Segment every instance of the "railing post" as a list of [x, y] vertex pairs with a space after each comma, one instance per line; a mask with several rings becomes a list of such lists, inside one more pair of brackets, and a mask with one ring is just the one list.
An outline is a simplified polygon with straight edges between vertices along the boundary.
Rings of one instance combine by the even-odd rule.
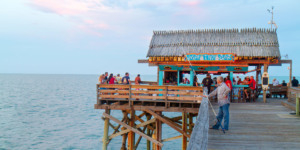
[[299, 100], [300, 94], [298, 92], [296, 95], [296, 115], [299, 116], [299, 102], [300, 104]]
[[168, 86], [164, 86], [166, 87], [165, 91], [166, 89], [165, 94], [165, 106], [167, 109], [168, 105]]
[[129, 106], [133, 106], [132, 105], [131, 102], [132, 104], [131, 97], [131, 84], [129, 84], [129, 99], [128, 97]]

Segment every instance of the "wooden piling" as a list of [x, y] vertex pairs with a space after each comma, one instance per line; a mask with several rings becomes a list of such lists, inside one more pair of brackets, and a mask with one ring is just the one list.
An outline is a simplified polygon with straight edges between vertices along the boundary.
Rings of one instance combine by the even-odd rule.
[[[107, 117], [105, 117], [104, 126], [104, 130], [103, 141], [102, 150], [107, 150], [108, 141], [109, 141], [108, 137], [109, 127], [109, 118]], [[107, 107], [105, 110], [105, 113], [110, 114], [110, 111]]]
[[[155, 127], [156, 131], [156, 140], [160, 142], [162, 141], [162, 132], [161, 134], [162, 130], [162, 123], [158, 118], [156, 121], [156, 129]], [[161, 147], [160, 146], [156, 144], [156, 146], [155, 144], [156, 150], [161, 150]], [[162, 112], [156, 112], [156, 114], [161, 115], [162, 115]]]
[[[147, 134], [150, 138], [151, 136], [150, 125], [151, 124], [147, 125]], [[151, 143], [148, 139], [147, 141], [147, 150], [150, 150], [151, 148]], [[148, 122], [151, 118], [151, 115], [147, 113], [146, 116]]]
[[[182, 112], [182, 129], [185, 133], [187, 130], [187, 113], [186, 112]], [[186, 136], [182, 136], [182, 150], [186, 150], [187, 146], [187, 137]]]
[[[128, 150], [135, 150], [135, 133], [132, 131], [131, 130], [128, 134]], [[135, 112], [134, 110], [130, 110], [130, 115], [129, 126], [135, 128]]]

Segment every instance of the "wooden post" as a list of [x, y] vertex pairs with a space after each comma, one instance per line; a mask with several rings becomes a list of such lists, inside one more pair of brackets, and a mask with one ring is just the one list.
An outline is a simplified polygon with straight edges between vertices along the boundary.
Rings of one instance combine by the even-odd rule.
[[299, 101], [300, 94], [298, 92], [296, 95], [296, 115], [299, 116], [299, 110], [300, 112], [299, 107], [300, 103], [299, 105], [300, 102]]
[[[156, 121], [156, 140], [159, 142], [161, 142], [162, 138], [161, 134], [162, 135], [161, 131], [162, 133], [162, 126], [161, 128], [162, 124], [161, 122], [158, 118]], [[156, 150], [161, 150], [161, 147], [160, 146], [156, 144], [156, 146], [155, 144]], [[162, 115], [162, 112], [155, 112], [159, 115]]]
[[131, 83], [129, 86], [129, 97], [128, 101], [130, 108], [133, 104], [132, 105], [131, 94], [132, 96], [131, 89]]
[[128, 134], [129, 133], [127, 133], [123, 135], [122, 138], [122, 145], [121, 150], [126, 150], [126, 141]]
[[157, 86], [159, 83], [159, 73], [160, 69], [159, 68], [159, 64], [157, 67]]
[[[128, 135], [128, 133], [124, 134], [122, 136], [122, 145], [121, 150], [126, 150], [126, 142]], [[123, 112], [123, 118], [126, 118], [125, 122], [127, 124], [128, 123], [128, 119], [127, 118], [128, 118], [128, 114], [126, 110], [125, 112], [123, 109], [122, 114]]]
[[290, 87], [292, 87], [292, 82], [291, 84], [292, 78], [292, 60], [290, 60], [290, 76], [289, 81], [290, 79], [289, 84], [290, 82]]
[[[186, 112], [182, 112], [182, 129], [185, 133], [187, 129], [187, 113]], [[182, 137], [182, 150], [186, 150], [187, 146], [187, 137], [183, 136]]]
[[[135, 133], [132, 131], [131, 130], [128, 134], [128, 150], [134, 150], [135, 148], [134, 149], [135, 143]], [[129, 126], [134, 128], [135, 124], [135, 112], [133, 109], [130, 111], [130, 115]]]
[[191, 113], [189, 113], [189, 130], [193, 131], [192, 130], [193, 126], [192, 128], [193, 120], [193, 114]]
[[[109, 126], [109, 118], [105, 117], [104, 126], [104, 130], [103, 141], [102, 150], [107, 150], [107, 144], [109, 140], [108, 138]], [[105, 110], [105, 113], [110, 114], [110, 111], [107, 107]]]
[[[267, 102], [266, 99], [266, 91], [268, 90], [263, 90], [263, 102], [266, 103]], [[268, 72], [268, 64], [264, 64], [264, 72]]]
[[290, 87], [292, 87], [292, 82], [291, 84], [292, 78], [292, 59], [290, 62], [290, 74], [289, 81], [288, 94], [287, 93], [288, 98], [288, 102], [292, 101], [291, 100], [291, 97], [292, 95], [290, 91]]
[[[147, 125], [147, 134], [150, 138], [151, 135], [150, 130], [150, 125], [151, 124]], [[151, 148], [151, 143], [148, 139], [147, 141], [147, 150], [150, 150]], [[150, 120], [152, 116], [150, 114], [146, 114], [147, 120], [148, 122]]]
[[168, 86], [166, 86], [165, 93], [165, 108], [166, 108], [170, 107], [168, 105], [167, 98], [168, 100]]
[[[259, 80], [258, 76], [260, 72], [259, 69], [260, 71], [261, 67], [259, 64], [257, 67], [256, 65], [256, 71], [257, 69], [256, 74], [256, 80], [255, 78], [257, 85], [259, 81]], [[258, 87], [259, 86], [256, 86], [256, 90]]]

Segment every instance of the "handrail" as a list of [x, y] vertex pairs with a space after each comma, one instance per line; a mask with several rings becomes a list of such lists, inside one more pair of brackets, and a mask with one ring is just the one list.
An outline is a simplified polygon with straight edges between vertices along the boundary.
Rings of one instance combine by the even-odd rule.
[[168, 106], [168, 102], [180, 101], [183, 102], [197, 102], [202, 100], [202, 97], [198, 96], [203, 94], [203, 90], [202, 87], [179, 86], [169, 86], [163, 85], [165, 86], [151, 85], [134, 85], [112, 84], [97, 84], [97, 104], [102, 104], [98, 101], [102, 100], [109, 101], [114, 101], [118, 100], [123, 101], [128, 101], [128, 103], [131, 107], [133, 105], [133, 101], [145, 101], [160, 102], [164, 102], [166, 107]]
[[[296, 115], [299, 116], [300, 116], [300, 100], [299, 102], [300, 96], [300, 88], [294, 87], [289, 87], [288, 90], [288, 100], [289, 102], [293, 102], [294, 100], [295, 97], [295, 99], [296, 107], [295, 111], [296, 109]], [[293, 94], [296, 96], [294, 97], [292, 97]]]

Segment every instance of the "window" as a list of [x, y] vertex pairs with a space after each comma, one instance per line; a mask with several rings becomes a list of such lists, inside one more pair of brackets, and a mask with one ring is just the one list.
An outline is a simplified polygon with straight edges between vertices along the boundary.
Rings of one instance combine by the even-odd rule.
[[190, 71], [179, 71], [179, 77], [180, 75], [179, 82], [181, 84], [190, 84], [191, 82], [191, 78]]
[[177, 83], [177, 71], [165, 71], [164, 82], [164, 84], [169, 85], [167, 84], [174, 85], [172, 84], [176, 85]]

